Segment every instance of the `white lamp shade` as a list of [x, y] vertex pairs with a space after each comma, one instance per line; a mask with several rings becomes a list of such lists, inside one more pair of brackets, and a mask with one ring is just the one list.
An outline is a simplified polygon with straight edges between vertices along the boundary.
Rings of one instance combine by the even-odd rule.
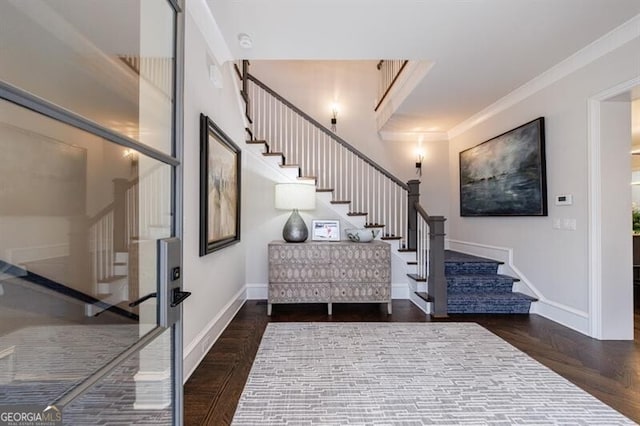
[[275, 209], [292, 210], [296, 209], [301, 210], [311, 210], [315, 209], [316, 196], [315, 185], [311, 184], [297, 183], [283, 183], [275, 185]]

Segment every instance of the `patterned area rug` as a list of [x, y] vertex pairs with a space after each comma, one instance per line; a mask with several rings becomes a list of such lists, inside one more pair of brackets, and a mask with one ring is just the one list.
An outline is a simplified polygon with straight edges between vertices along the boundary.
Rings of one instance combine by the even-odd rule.
[[479, 425], [483, 424], [500, 425], [523, 424], [534, 425], [633, 425], [633, 422], [477, 324], [458, 323], [270, 323], [267, 328], [234, 417], [233, 425]]

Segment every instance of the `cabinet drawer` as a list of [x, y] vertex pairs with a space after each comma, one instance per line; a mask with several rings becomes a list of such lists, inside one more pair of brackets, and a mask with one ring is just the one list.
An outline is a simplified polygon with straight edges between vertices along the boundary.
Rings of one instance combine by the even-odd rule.
[[330, 299], [330, 283], [271, 283], [269, 286], [268, 303], [292, 303], [319, 302], [328, 303]]
[[269, 282], [293, 283], [296, 282], [306, 283], [319, 282], [330, 282], [332, 279], [332, 272], [328, 264], [322, 264], [318, 265], [314, 264], [298, 263], [289, 263], [285, 264], [271, 264], [269, 270]]
[[331, 302], [385, 302], [390, 300], [390, 283], [333, 283], [331, 290]]
[[338, 265], [332, 265], [332, 278], [334, 282], [339, 283], [377, 282], [390, 282], [390, 270], [387, 264], [365, 264], [357, 263], [347, 264], [343, 263]]
[[388, 265], [390, 261], [390, 253], [388, 244], [353, 243], [344, 245], [336, 246], [331, 253], [331, 262], [335, 265], [344, 264], [342, 263], [350, 264], [354, 263], [363, 264], [380, 264], [380, 263]]
[[326, 245], [300, 244], [269, 244], [269, 261], [270, 265], [290, 264], [328, 264], [330, 261], [330, 247]]

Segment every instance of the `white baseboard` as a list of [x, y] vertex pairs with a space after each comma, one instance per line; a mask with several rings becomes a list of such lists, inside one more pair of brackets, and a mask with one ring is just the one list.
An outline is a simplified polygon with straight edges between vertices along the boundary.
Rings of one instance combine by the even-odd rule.
[[538, 314], [553, 321], [586, 335], [589, 335], [589, 317], [587, 313], [549, 300], [540, 300], [540, 301], [532, 303], [530, 313]]
[[409, 299], [410, 291], [409, 292], [409, 287], [407, 282], [403, 282], [405, 283], [392, 283], [392, 299]]
[[[252, 283], [246, 285], [247, 296], [247, 300], [266, 300], [268, 297], [268, 284], [264, 283]], [[392, 299], [409, 299], [409, 291], [407, 283], [392, 283]]]
[[268, 300], [268, 283], [248, 283], [246, 286], [246, 292], [247, 300]]
[[200, 363], [206, 354], [211, 348], [242, 306], [246, 300], [247, 289], [244, 286], [222, 309], [193, 340], [183, 351], [183, 370], [185, 373], [183, 379], [183, 383], [185, 383]]
[[499, 260], [503, 262], [501, 273], [518, 278], [521, 281], [514, 283], [514, 290], [523, 293], [527, 294], [538, 299], [538, 301], [531, 304], [530, 313], [539, 315], [584, 334], [589, 336], [589, 317], [587, 313], [563, 304], [558, 303], [548, 299], [535, 287], [513, 263], [513, 249], [470, 242], [455, 240], [449, 240], [448, 244], [451, 250], [457, 251], [473, 255]]

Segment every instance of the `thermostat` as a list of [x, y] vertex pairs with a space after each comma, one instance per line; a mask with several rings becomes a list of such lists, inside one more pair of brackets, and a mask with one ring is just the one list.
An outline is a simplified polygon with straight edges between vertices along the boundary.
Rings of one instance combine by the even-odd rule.
[[565, 194], [561, 195], [557, 195], [555, 199], [555, 205], [561, 206], [566, 205], [572, 205], [573, 203], [573, 198], [572, 194]]

